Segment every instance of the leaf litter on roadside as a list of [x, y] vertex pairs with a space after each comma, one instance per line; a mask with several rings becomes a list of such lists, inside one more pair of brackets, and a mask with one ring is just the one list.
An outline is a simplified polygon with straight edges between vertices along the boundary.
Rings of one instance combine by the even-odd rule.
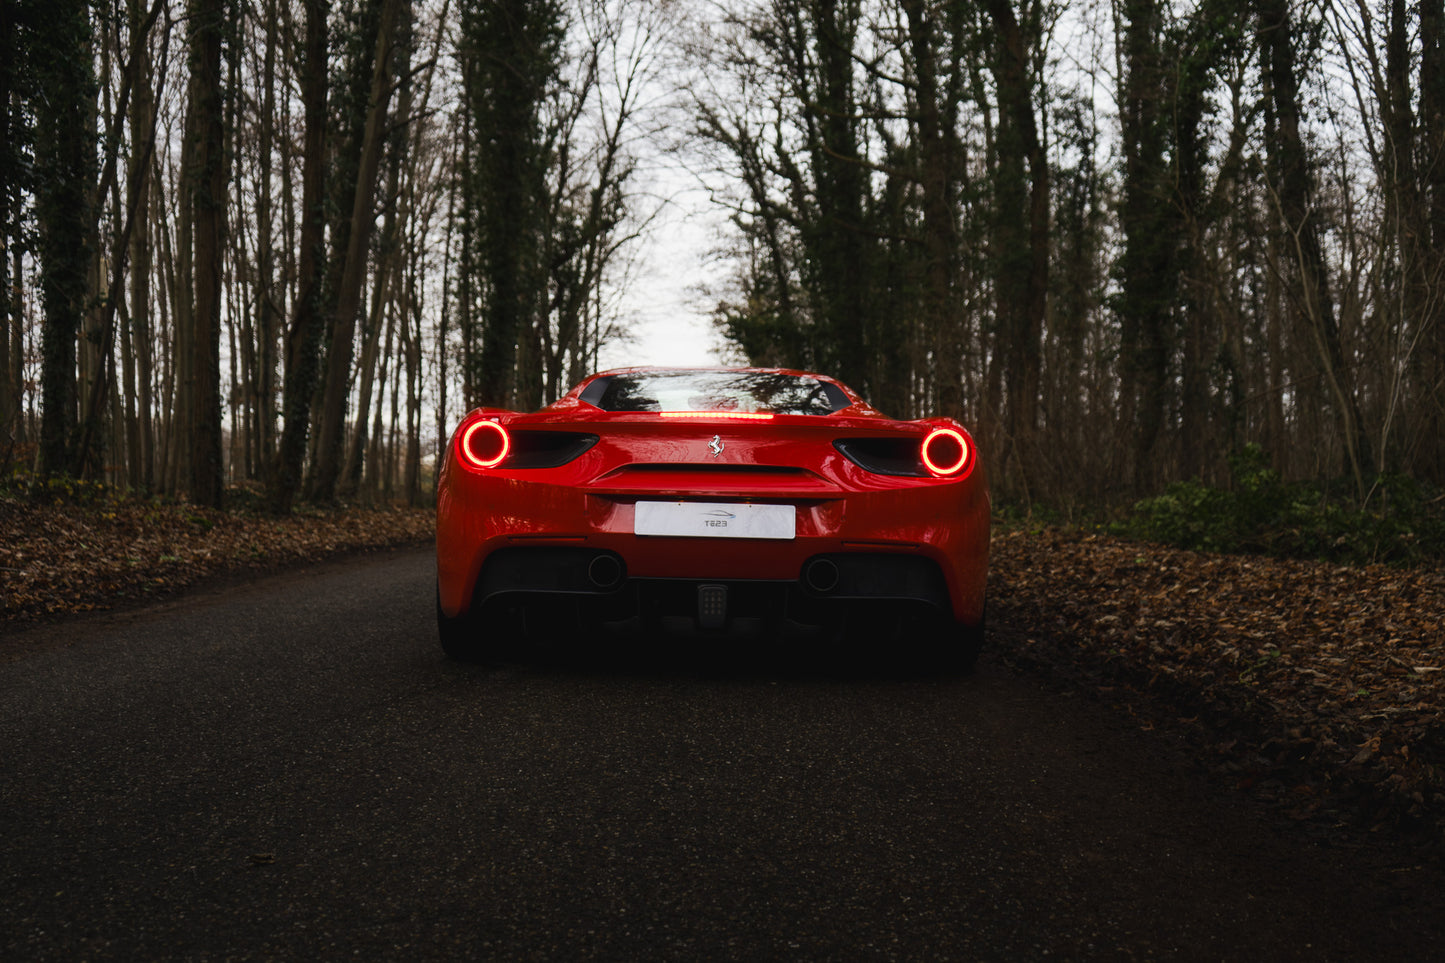
[[39, 502], [21, 497], [0, 496], [0, 625], [110, 607], [164, 595], [224, 572], [321, 558], [338, 553], [426, 540], [434, 533], [434, 512], [430, 509], [372, 508], [305, 509], [282, 519], [259, 513], [212, 511], [186, 505], [120, 497], [84, 504]]
[[1437, 847], [1445, 840], [1445, 651], [1445, 574], [1437, 569], [1401, 569], [1196, 553], [1100, 535], [1052, 530], [996, 532], [993, 542], [990, 602], [996, 621], [1009, 628], [995, 633], [1005, 658], [1077, 674], [1113, 690], [1111, 697], [1173, 713], [1174, 727], [1207, 753], [1215, 770], [1302, 820], [1323, 812], [1361, 814], [1372, 829], [1395, 824], [1424, 830]]

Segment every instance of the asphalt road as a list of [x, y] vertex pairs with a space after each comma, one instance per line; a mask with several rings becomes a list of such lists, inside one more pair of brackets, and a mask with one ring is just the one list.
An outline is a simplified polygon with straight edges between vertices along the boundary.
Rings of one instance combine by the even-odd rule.
[[919, 678], [879, 657], [821, 672], [768, 651], [717, 649], [702, 657], [652, 645], [485, 669], [444, 661], [434, 639], [432, 559], [411, 549], [218, 588], [155, 608], [47, 626], [0, 640], [0, 959], [359, 958], [645, 959], [1424, 959], [1445, 944], [1445, 906], [1433, 872], [1367, 847], [1320, 847], [1242, 798], [1211, 784], [1161, 740], [1091, 700], [1067, 697], [988, 661], [968, 679]]

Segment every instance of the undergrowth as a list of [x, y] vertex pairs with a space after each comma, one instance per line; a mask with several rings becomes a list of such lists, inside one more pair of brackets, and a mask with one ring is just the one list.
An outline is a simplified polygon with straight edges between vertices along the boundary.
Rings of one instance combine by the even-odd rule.
[[[56, 507], [71, 506], [102, 510], [122, 505], [147, 505], [154, 508], [189, 513], [198, 524], [205, 523], [203, 517], [209, 510], [195, 507], [183, 496], [148, 492], [62, 474], [49, 475], [25, 470], [14, 470], [7, 474], [0, 474], [0, 501], [12, 504]], [[222, 512], [234, 516], [270, 516], [274, 514], [263, 487], [257, 481], [227, 484], [224, 491]], [[290, 513], [297, 516], [329, 515], [344, 510], [394, 508], [391, 502], [355, 497], [339, 499], [332, 503], [318, 503], [298, 499]]]
[[1135, 503], [1127, 516], [1108, 525], [1110, 533], [1201, 551], [1254, 554], [1291, 558], [1312, 558], [1351, 564], [1383, 563], [1412, 566], [1445, 560], [1445, 493], [1400, 474], [1378, 476], [1362, 507], [1355, 495], [1331, 486], [1285, 481], [1268, 463], [1268, 456], [1256, 445], [1250, 445], [1230, 459], [1231, 481], [1227, 487], [1214, 488], [1197, 481], [1175, 482], [1159, 495]]

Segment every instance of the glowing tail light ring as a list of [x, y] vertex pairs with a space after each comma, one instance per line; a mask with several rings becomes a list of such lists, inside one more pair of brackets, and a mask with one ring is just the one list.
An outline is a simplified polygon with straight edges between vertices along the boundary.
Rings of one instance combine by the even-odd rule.
[[[970, 455], [969, 442], [961, 433], [953, 429], [939, 427], [927, 436], [920, 447], [920, 455], [924, 465], [934, 475], [942, 477], [956, 474], [967, 465]], [[931, 450], [939, 440], [950, 440], [957, 446], [958, 454], [956, 461], [942, 464], [937, 463]]]
[[[510, 450], [510, 438], [504, 427], [493, 421], [481, 420], [468, 427], [461, 438], [460, 451], [465, 460], [475, 467], [483, 469], [494, 468], [505, 460]], [[478, 431], [494, 432], [496, 437], [492, 439], [477, 438]], [[482, 447], [480, 452], [473, 449], [474, 440]]]

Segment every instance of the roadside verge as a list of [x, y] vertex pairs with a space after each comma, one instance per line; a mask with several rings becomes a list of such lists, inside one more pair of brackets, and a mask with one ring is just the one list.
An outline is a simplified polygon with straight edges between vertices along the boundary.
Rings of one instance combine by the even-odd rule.
[[1181, 739], [1216, 775], [1280, 808], [1292, 818], [1325, 826], [1362, 825], [1367, 829], [1400, 828], [1445, 855], [1445, 574], [1438, 570], [1365, 567], [1189, 552], [1099, 535], [1045, 529], [995, 532], [991, 565], [991, 645], [1003, 661], [1090, 688], [1139, 717], [1143, 726], [1164, 728]]
[[260, 571], [354, 552], [429, 541], [434, 533], [434, 511], [430, 508], [340, 506], [328, 509], [307, 506], [282, 519], [259, 512], [205, 510], [181, 503], [108, 498], [88, 503], [38, 503], [31, 499], [4, 497], [0, 499], [0, 627], [21, 625], [76, 613], [127, 606], [165, 597], [221, 575], [251, 570]]

